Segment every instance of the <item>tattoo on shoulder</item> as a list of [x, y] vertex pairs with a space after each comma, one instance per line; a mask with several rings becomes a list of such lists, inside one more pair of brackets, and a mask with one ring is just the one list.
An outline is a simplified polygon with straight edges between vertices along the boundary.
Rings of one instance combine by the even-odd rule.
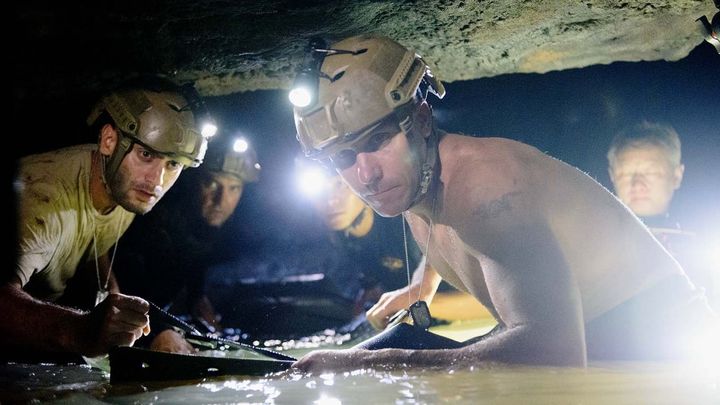
[[512, 196], [519, 194], [519, 191], [507, 193], [498, 199], [480, 205], [480, 206], [473, 210], [473, 216], [481, 220], [486, 220], [499, 217], [502, 213], [512, 210], [510, 200]]

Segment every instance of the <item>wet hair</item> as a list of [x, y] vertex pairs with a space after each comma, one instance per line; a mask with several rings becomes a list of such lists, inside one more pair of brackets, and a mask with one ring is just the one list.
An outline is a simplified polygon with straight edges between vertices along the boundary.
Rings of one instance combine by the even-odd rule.
[[640, 148], [648, 146], [657, 146], [664, 150], [667, 158], [674, 167], [679, 166], [681, 162], [681, 142], [676, 131], [672, 126], [647, 121], [643, 121], [637, 124], [624, 128], [615, 135], [610, 145], [607, 155], [608, 163], [611, 168], [615, 166], [618, 155], [625, 150], [631, 148]]

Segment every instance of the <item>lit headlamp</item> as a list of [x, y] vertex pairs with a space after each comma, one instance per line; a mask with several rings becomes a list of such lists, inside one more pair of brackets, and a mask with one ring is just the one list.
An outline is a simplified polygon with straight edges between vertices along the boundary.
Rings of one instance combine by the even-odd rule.
[[321, 71], [321, 67], [325, 57], [337, 54], [348, 54], [357, 55], [365, 52], [366, 50], [353, 51], [327, 48], [327, 43], [324, 39], [317, 37], [313, 37], [310, 41], [306, 49], [306, 53], [301, 67], [297, 74], [292, 87], [288, 95], [289, 100], [295, 107], [302, 108], [310, 106], [316, 101], [319, 83], [319, 79], [323, 78], [332, 82], [340, 78], [344, 73], [343, 71], [334, 77], [331, 77]]
[[[702, 24], [705, 34], [705, 41], [713, 45], [719, 55], [720, 53], [720, 12], [718, 12], [712, 17], [712, 22], [708, 21], [707, 16], [702, 16], [696, 20]], [[715, 0], [716, 8], [720, 9], [720, 0]]]

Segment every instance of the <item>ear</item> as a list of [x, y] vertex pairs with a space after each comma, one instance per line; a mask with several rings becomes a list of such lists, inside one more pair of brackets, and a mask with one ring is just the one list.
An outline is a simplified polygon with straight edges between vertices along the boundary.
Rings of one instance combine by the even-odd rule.
[[419, 103], [415, 110], [413, 114], [413, 119], [414, 121], [413, 126], [423, 138], [428, 138], [432, 132], [432, 126], [433, 122], [432, 117], [432, 110], [428, 103], [424, 100]]
[[110, 124], [104, 124], [100, 131], [99, 140], [99, 150], [101, 154], [107, 156], [111, 156], [117, 144], [118, 138], [118, 134], [116, 129]]
[[673, 177], [674, 175], [674, 189], [677, 190], [680, 186], [683, 178], [684, 172], [684, 166], [685, 165], [681, 164], [674, 169]]
[[615, 182], [615, 178], [613, 168], [609, 166], [608, 167], [608, 174], [610, 179], [612, 183], [614, 188], [617, 189]]

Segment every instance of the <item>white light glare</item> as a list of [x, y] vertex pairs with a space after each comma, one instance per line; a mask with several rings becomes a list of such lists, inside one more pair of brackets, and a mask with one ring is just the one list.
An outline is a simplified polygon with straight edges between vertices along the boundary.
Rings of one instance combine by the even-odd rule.
[[320, 398], [313, 402], [313, 404], [320, 405], [341, 405], [342, 403], [339, 399], [329, 396], [325, 394], [321, 394]]
[[294, 106], [302, 108], [307, 107], [310, 103], [312, 98], [311, 92], [307, 87], [303, 86], [299, 86], [294, 88], [289, 92], [288, 97], [290, 101]]
[[312, 197], [319, 195], [324, 190], [327, 185], [328, 180], [326, 175], [321, 168], [308, 168], [300, 171], [298, 175], [298, 186], [301, 192], [307, 196]]
[[248, 142], [244, 139], [243, 138], [239, 138], [234, 141], [233, 146], [233, 150], [234, 152], [243, 153], [247, 151], [249, 146]]
[[211, 137], [215, 135], [217, 131], [217, 126], [210, 122], [207, 122], [202, 125], [201, 133], [203, 137], [207, 138]]

